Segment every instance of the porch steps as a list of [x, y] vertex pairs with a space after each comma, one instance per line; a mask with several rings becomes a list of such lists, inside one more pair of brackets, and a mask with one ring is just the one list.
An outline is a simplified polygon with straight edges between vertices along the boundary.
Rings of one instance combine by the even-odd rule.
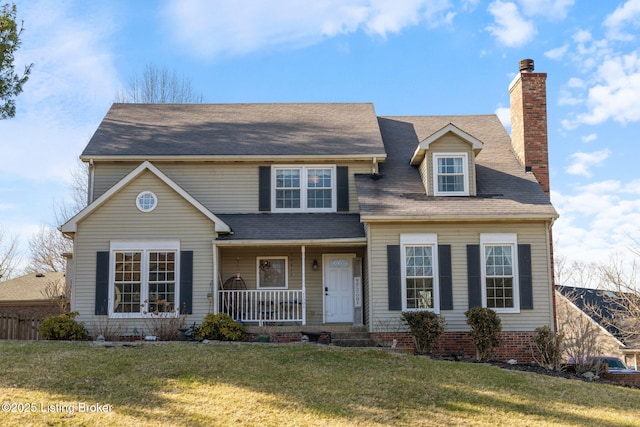
[[332, 332], [332, 344], [337, 346], [346, 347], [372, 347], [376, 345], [371, 339], [368, 332], [365, 330], [361, 330], [355, 329], [350, 331], [340, 331]]

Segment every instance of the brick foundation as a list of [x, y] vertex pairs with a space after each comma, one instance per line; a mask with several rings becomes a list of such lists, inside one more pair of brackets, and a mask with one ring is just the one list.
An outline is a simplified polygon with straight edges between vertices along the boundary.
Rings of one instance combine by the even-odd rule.
[[[521, 363], [529, 363], [534, 359], [533, 354], [535, 332], [502, 332], [503, 343], [495, 349], [495, 359], [503, 361], [514, 359]], [[475, 357], [476, 353], [476, 348], [467, 332], [445, 332], [441, 337], [436, 348], [434, 349], [433, 354], [437, 356], [448, 357], [454, 357], [464, 359], [471, 359]], [[387, 346], [395, 339], [397, 348], [415, 348], [412, 336], [409, 332], [399, 333], [372, 333], [371, 337], [374, 342]]]

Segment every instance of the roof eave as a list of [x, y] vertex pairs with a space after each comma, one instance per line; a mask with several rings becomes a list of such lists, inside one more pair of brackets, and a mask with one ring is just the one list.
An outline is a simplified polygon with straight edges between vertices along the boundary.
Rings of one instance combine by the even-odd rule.
[[85, 162], [94, 161], [133, 161], [137, 162], [148, 161], [160, 162], [191, 161], [220, 162], [255, 162], [259, 161], [263, 162], [298, 161], [302, 160], [325, 161], [345, 160], [362, 161], [370, 161], [374, 159], [379, 162], [384, 162], [387, 156], [385, 152], [376, 154], [334, 154], [298, 155], [191, 155], [81, 155], [80, 159]]

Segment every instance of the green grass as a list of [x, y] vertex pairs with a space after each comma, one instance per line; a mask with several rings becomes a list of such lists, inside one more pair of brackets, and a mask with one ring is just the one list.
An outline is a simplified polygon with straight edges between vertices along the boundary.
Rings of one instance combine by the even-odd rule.
[[[126, 347], [94, 347], [87, 343], [29, 342], [0, 342], [0, 394], [2, 403], [29, 405], [34, 412], [0, 412], [0, 426], [48, 425], [116, 425], [120, 426], [169, 425], [227, 426], [232, 425], [290, 426], [461, 425], [522, 426], [541, 425], [636, 426], [640, 417], [640, 390], [505, 370], [487, 365], [440, 361], [376, 350], [358, 350], [312, 345], [274, 345], [175, 343]], [[78, 412], [81, 402], [87, 405], [110, 405], [110, 412]]]

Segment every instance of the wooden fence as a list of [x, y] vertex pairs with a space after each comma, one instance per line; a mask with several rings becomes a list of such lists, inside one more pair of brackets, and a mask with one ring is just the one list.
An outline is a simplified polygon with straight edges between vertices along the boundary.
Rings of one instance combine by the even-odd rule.
[[38, 327], [43, 319], [33, 316], [14, 314], [4, 314], [0, 313], [0, 339], [31, 340], [39, 340], [41, 337], [38, 331]]

